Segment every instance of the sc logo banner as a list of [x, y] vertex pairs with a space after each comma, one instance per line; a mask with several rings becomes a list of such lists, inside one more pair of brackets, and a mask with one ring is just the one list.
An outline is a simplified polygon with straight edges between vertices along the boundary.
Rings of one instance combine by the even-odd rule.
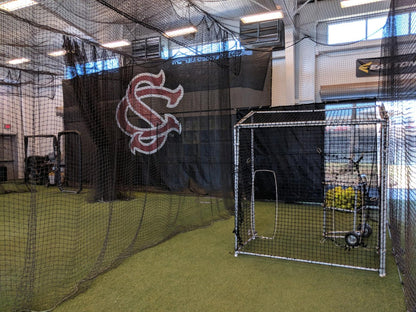
[[[155, 153], [163, 147], [166, 142], [169, 133], [173, 131], [180, 134], [182, 130], [181, 125], [174, 115], [170, 114], [165, 114], [162, 116], [154, 110], [144, 103], [143, 99], [154, 97], [166, 100], [166, 107], [173, 108], [179, 104], [183, 96], [184, 92], [183, 88], [180, 84], [176, 89], [171, 89], [164, 87], [165, 79], [165, 75], [162, 69], [159, 74], [155, 75], [150, 73], [141, 73], [134, 77], [130, 82], [125, 95], [118, 105], [116, 111], [116, 119], [118, 127], [127, 135], [131, 138], [129, 145], [130, 149], [133, 154], [137, 152], [149, 155]], [[149, 127], [139, 127], [134, 125], [128, 120], [128, 111], [132, 112], [146, 123]]]

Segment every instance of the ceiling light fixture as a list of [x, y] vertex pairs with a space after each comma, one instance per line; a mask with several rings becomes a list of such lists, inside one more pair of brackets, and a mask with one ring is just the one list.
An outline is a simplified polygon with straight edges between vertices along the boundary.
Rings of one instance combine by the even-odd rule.
[[173, 37], [180, 36], [197, 32], [197, 31], [196, 27], [192, 26], [188, 27], [172, 30], [164, 32], [166, 33], [164, 34], [168, 37]]
[[17, 58], [19, 59], [14, 59], [7, 61], [8, 64], [15, 65], [25, 63], [30, 61], [29, 59], [25, 58]]
[[102, 44], [103, 47], [110, 48], [115, 48], [127, 46], [131, 44], [129, 41], [125, 40], [120, 40], [118, 41], [110, 42]]
[[66, 51], [64, 50], [57, 50], [59, 51], [55, 51], [48, 53], [49, 56], [53, 56], [55, 57], [62, 56], [66, 54]]
[[12, 1], [7, 1], [0, 4], [0, 9], [7, 11], [14, 11], [20, 9], [37, 4], [37, 2], [32, 0], [10, 0]]
[[283, 18], [283, 13], [280, 11], [273, 11], [271, 12], [263, 13], [246, 16], [245, 16], [241, 18], [241, 22], [245, 24], [259, 22], [271, 20], [279, 19]]
[[342, 8], [346, 8], [356, 6], [372, 3], [376, 2], [385, 1], [383, 0], [344, 0], [340, 2], [340, 4]]

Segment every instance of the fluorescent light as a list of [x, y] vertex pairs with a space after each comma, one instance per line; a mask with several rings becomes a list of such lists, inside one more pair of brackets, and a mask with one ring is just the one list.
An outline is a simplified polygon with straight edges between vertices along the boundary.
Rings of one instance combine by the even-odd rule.
[[356, 6], [372, 3], [382, 1], [384, 0], [344, 0], [340, 2], [341, 7], [344, 8]]
[[30, 61], [29, 59], [25, 58], [17, 58], [19, 59], [14, 59], [7, 61], [8, 64], [15, 65], [25, 63]]
[[192, 26], [188, 27], [172, 30], [164, 32], [166, 33], [164, 34], [168, 37], [173, 37], [180, 36], [197, 32], [197, 31], [196, 27]]
[[37, 2], [32, 0], [10, 0], [12, 1], [7, 1], [0, 4], [0, 9], [8, 11], [14, 11], [19, 9], [37, 4]]
[[103, 47], [110, 48], [115, 48], [127, 46], [131, 44], [131, 43], [126, 40], [120, 40], [118, 41], [110, 42], [102, 44]]
[[55, 51], [48, 53], [49, 56], [53, 56], [55, 57], [62, 56], [66, 54], [66, 51], [64, 50], [57, 50], [59, 51]]
[[279, 19], [283, 18], [283, 13], [280, 11], [273, 11], [271, 12], [263, 13], [252, 15], [246, 16], [241, 18], [241, 22], [245, 24], [257, 22], [272, 20]]

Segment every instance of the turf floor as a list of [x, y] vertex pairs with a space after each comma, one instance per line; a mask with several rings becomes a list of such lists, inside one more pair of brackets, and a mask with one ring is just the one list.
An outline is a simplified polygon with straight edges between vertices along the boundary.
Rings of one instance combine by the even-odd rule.
[[243, 255], [234, 258], [233, 249], [233, 218], [223, 221], [219, 221], [208, 227], [180, 234], [161, 244], [138, 253], [127, 259], [118, 267], [98, 277], [85, 292], [61, 304], [55, 311], [61, 312], [136, 311], [304, 311], [334, 312], [353, 311], [385, 311], [398, 312], [405, 311], [404, 297], [393, 258], [389, 252], [387, 259], [387, 276], [381, 279], [376, 272], [357, 270]]
[[39, 311], [48, 310], [58, 302], [79, 291], [80, 287], [85, 288], [95, 276], [113, 267], [130, 255], [157, 244], [182, 231], [187, 231], [210, 224], [214, 220], [230, 217], [221, 199], [204, 196], [189, 196], [169, 195], [161, 193], [134, 193], [129, 200], [119, 200], [112, 202], [91, 202], [88, 190], [80, 194], [62, 193], [55, 188], [36, 187], [36, 192], [19, 192], [12, 190], [0, 195], [0, 311], [33, 310]]
[[250, 222], [251, 211], [249, 205], [245, 205], [246, 209], [243, 213], [244, 221], [239, 223], [241, 243], [238, 250], [243, 253], [251, 253], [311, 261], [358, 267], [376, 270], [380, 267], [380, 258], [378, 252], [378, 234], [379, 229], [378, 218], [378, 210], [364, 212], [369, 217], [364, 217], [365, 223], [372, 228], [374, 234], [363, 237], [358, 247], [352, 248], [345, 243], [345, 235], [349, 232], [361, 225], [359, 216], [355, 217], [355, 227], [353, 210], [339, 211], [326, 210], [325, 227], [327, 233], [336, 233], [323, 235], [323, 210], [322, 205], [283, 203], [279, 203], [277, 209], [275, 204], [271, 202], [257, 201], [255, 205], [254, 224]]

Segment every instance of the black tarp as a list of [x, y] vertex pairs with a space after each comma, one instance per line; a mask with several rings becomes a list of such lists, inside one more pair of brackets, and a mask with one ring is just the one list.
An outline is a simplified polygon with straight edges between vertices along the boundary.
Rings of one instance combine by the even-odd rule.
[[[241, 88], [241, 93], [260, 92], [265, 99], [270, 97], [270, 85], [266, 79], [270, 74], [270, 53], [258, 52], [252, 52], [239, 55], [222, 54], [215, 58], [171, 60], [163, 63], [143, 66], [128, 66], [115, 70], [76, 77], [63, 83], [64, 97], [64, 130], [77, 130], [81, 132], [83, 145], [83, 182], [96, 188], [95, 200], [111, 200], [118, 197], [120, 192], [136, 187], [142, 187], [181, 192], [194, 192], [202, 194], [213, 194], [232, 189], [232, 107], [242, 103], [231, 103], [230, 88]], [[177, 93], [179, 85], [184, 89], [180, 104], [174, 107], [167, 105], [166, 98], [142, 96], [148, 108], [156, 112], [165, 120], [175, 120], [177, 129], [169, 132], [157, 152], [146, 154], [132, 149], [132, 140], [140, 140], [140, 136], [126, 135], [118, 119], [125, 116], [124, 127], [130, 125], [141, 128], [149, 127], [148, 123], [144, 122], [145, 117], [139, 116], [126, 103], [124, 112], [116, 113], [120, 104], [127, 96], [126, 91], [135, 76], [146, 73], [154, 78], [164, 74], [163, 87]], [[76, 162], [71, 164], [69, 159], [67, 166], [77, 166]], [[68, 150], [75, 147], [68, 145]]]
[[[304, 126], [265, 128], [257, 128], [254, 132], [254, 169], [259, 171], [255, 180], [255, 199], [273, 200], [276, 196], [274, 176], [266, 172], [262, 173], [261, 170], [272, 170], [276, 175], [278, 200], [288, 202], [323, 202], [324, 158], [316, 151], [324, 149], [324, 137], [325, 131], [324, 126], [308, 126], [306, 122]], [[298, 112], [294, 114], [285, 114], [285, 123], [309, 121], [312, 115], [308, 113]], [[320, 109], [325, 105], [315, 104], [310, 105], [292, 106], [275, 108], [275, 110], [299, 111], [303, 110]], [[315, 120], [325, 120], [325, 112], [312, 114]], [[245, 164], [243, 159], [243, 166], [247, 166], [244, 171], [250, 173], [251, 171], [250, 164]], [[242, 118], [248, 111], [240, 109], [238, 117]], [[250, 131], [246, 129], [242, 131]]]

